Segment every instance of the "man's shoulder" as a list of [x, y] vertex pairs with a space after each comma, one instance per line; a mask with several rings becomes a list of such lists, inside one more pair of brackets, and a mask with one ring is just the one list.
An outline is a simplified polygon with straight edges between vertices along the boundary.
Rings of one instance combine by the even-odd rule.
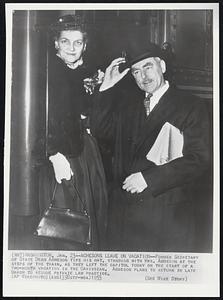
[[169, 97], [175, 104], [178, 107], [182, 109], [198, 107], [203, 105], [204, 100], [193, 94], [189, 91], [187, 90], [183, 90], [176, 87], [170, 87], [169, 90]]

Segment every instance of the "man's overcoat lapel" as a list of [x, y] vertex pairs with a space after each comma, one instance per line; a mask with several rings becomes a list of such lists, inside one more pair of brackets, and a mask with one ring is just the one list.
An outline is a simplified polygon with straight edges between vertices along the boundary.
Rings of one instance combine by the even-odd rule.
[[174, 112], [176, 109], [172, 102], [174, 102], [171, 100], [174, 100], [174, 96], [170, 88], [161, 98], [159, 102], [154, 108], [147, 118], [142, 128], [141, 132], [136, 141], [135, 155], [133, 156], [137, 156], [141, 154], [146, 155], [153, 145], [162, 127]]

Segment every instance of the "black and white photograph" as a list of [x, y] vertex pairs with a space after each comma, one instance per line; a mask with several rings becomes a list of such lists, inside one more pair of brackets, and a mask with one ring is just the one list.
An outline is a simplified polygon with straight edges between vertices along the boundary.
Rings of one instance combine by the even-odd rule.
[[[197, 283], [204, 284], [204, 272], [210, 271], [210, 276], [218, 279], [218, 239], [219, 221], [216, 213], [219, 206], [218, 175], [218, 111], [219, 107], [218, 48], [218, 4], [209, 3], [197, 4], [121, 4], [107, 5], [93, 4], [47, 4], [6, 5], [6, 38], [7, 64], [6, 75], [5, 150], [4, 245], [6, 283], [17, 286], [22, 280], [31, 284], [45, 278], [52, 286], [68, 279], [70, 283], [82, 281], [102, 282], [140, 282], [141, 275], [146, 286], [144, 296], [148, 296], [149, 284], [161, 285], [166, 281], [166, 287], [174, 283], [182, 284]], [[218, 281], [215, 286], [210, 283], [210, 295], [217, 295]], [[5, 283], [5, 291], [7, 295], [21, 296], [10, 291]], [[52, 290], [40, 294], [54, 296], [56, 292]], [[193, 286], [191, 293], [202, 295], [202, 291], [196, 293]], [[67, 296], [88, 295], [84, 292]], [[119, 294], [123, 296], [129, 295], [127, 291]], [[67, 261], [63, 266], [63, 256]], [[30, 292], [28, 296], [38, 295]], [[28, 269], [32, 263], [33, 270]]]

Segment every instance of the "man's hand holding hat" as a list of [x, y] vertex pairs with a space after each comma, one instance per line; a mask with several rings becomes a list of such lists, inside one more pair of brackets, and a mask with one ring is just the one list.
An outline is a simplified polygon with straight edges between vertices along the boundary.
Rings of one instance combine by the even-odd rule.
[[118, 59], [114, 59], [112, 62], [106, 69], [104, 78], [99, 90], [100, 91], [104, 91], [112, 87], [117, 83], [127, 74], [130, 69], [131, 68], [127, 68], [122, 72], [119, 71], [119, 65], [125, 63], [125, 58], [116, 58]]

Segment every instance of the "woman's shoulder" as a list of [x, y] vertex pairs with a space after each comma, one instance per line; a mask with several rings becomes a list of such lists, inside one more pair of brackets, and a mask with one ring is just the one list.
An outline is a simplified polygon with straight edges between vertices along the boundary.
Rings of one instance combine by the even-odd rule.
[[57, 55], [54, 55], [49, 57], [48, 65], [49, 69], [52, 73], [56, 71], [56, 72], [60, 71], [61, 72], [65, 70], [66, 70], [67, 66], [66, 65]]
[[82, 69], [87, 77], [93, 77], [93, 76], [97, 71], [99, 68], [99, 67], [94, 57], [85, 56], [83, 62], [84, 60], [82, 67], [81, 65]]

